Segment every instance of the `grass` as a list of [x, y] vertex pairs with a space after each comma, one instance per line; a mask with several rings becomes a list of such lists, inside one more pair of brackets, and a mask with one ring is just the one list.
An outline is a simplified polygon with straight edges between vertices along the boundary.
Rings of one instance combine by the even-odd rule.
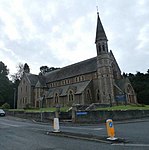
[[[96, 108], [96, 110], [106, 110], [108, 111], [113, 110], [111, 111], [118, 110], [125, 110], [123, 111], [128, 110], [149, 110], [149, 105], [143, 105], [145, 106], [139, 105], [135, 105], [135, 104], [133, 105], [125, 105], [127, 106], [123, 105], [116, 106], [110, 107], [100, 108]], [[42, 112], [40, 111], [45, 112], [55, 112], [56, 110], [56, 108], [55, 107], [52, 107], [48, 108], [41, 108], [27, 109], [9, 109], [9, 111], [17, 111], [32, 112]], [[62, 112], [66, 112], [68, 111], [70, 107], [61, 107], [60, 110]]]
[[[32, 109], [34, 108], [30, 109], [9, 109], [9, 111], [18, 111], [31, 112], [42, 112], [40, 111], [45, 112], [55, 112], [56, 110], [56, 108], [55, 107], [52, 107], [48, 108], [38, 108]], [[68, 111], [70, 107], [61, 107], [60, 110], [62, 112], [67, 112]]]
[[127, 106], [123, 105], [119, 105], [121, 106], [115, 106], [103, 108], [98, 108], [95, 110], [149, 110], [149, 105], [143, 105], [145, 106], [139, 105], [125, 105]]

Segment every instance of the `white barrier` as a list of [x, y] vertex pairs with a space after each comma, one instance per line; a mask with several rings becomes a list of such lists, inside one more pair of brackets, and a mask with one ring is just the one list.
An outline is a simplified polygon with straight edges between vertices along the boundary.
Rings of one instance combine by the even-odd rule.
[[59, 118], [54, 118], [54, 123], [53, 127], [54, 131], [52, 132], [60, 132], [59, 122]]

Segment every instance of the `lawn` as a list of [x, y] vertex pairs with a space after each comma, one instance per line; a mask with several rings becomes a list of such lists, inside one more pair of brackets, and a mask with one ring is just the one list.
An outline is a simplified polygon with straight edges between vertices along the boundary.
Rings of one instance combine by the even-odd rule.
[[[37, 108], [33, 109], [35, 108], [31, 109], [9, 109], [9, 111], [18, 111], [31, 112], [55, 112], [56, 110], [56, 108], [55, 107], [51, 107], [49, 108]], [[61, 107], [60, 110], [62, 112], [67, 112], [68, 111], [70, 107]]]
[[121, 106], [117, 106], [102, 108], [98, 108], [95, 110], [149, 110], [149, 105], [143, 105], [145, 106], [139, 105], [125, 105], [127, 106], [123, 105], [119, 105]]
[[[97, 108], [94, 110], [108, 110], [106, 111], [114, 110], [112, 111], [117, 110], [149, 110], [149, 105], [143, 105], [145, 106], [139, 105], [135, 105], [135, 104], [133, 105], [125, 105], [127, 106], [123, 105], [110, 107], [101, 108]], [[9, 111], [17, 111], [32, 112], [55, 112], [56, 110], [56, 108], [55, 107], [51, 107], [49, 108], [41, 108], [27, 109], [9, 109]], [[69, 107], [61, 107], [60, 110], [62, 112], [66, 112], [71, 108]]]

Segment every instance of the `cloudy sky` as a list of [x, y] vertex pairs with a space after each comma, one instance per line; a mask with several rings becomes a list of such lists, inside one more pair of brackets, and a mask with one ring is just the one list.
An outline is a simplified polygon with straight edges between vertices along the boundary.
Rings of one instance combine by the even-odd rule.
[[108, 40], [109, 47], [113, 52], [118, 62], [122, 72], [135, 73], [138, 71], [145, 73], [149, 68], [149, 0], [0, 0], [0, 61], [4, 62], [11, 74], [15, 73], [17, 71], [16, 66], [20, 63], [28, 63], [32, 73], [38, 74], [40, 66], [46, 65], [49, 67], [61, 67], [96, 56], [95, 37], [97, 18], [97, 11], [96, 6], [98, 5], [99, 12]]

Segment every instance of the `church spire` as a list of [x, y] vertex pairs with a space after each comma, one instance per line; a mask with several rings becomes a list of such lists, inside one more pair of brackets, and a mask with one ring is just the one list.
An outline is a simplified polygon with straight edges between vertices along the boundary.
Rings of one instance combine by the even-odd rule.
[[102, 24], [99, 16], [99, 12], [97, 12], [97, 23], [96, 34], [95, 43], [96, 43], [101, 40], [106, 40], [107, 41], [108, 40], [106, 35]]

